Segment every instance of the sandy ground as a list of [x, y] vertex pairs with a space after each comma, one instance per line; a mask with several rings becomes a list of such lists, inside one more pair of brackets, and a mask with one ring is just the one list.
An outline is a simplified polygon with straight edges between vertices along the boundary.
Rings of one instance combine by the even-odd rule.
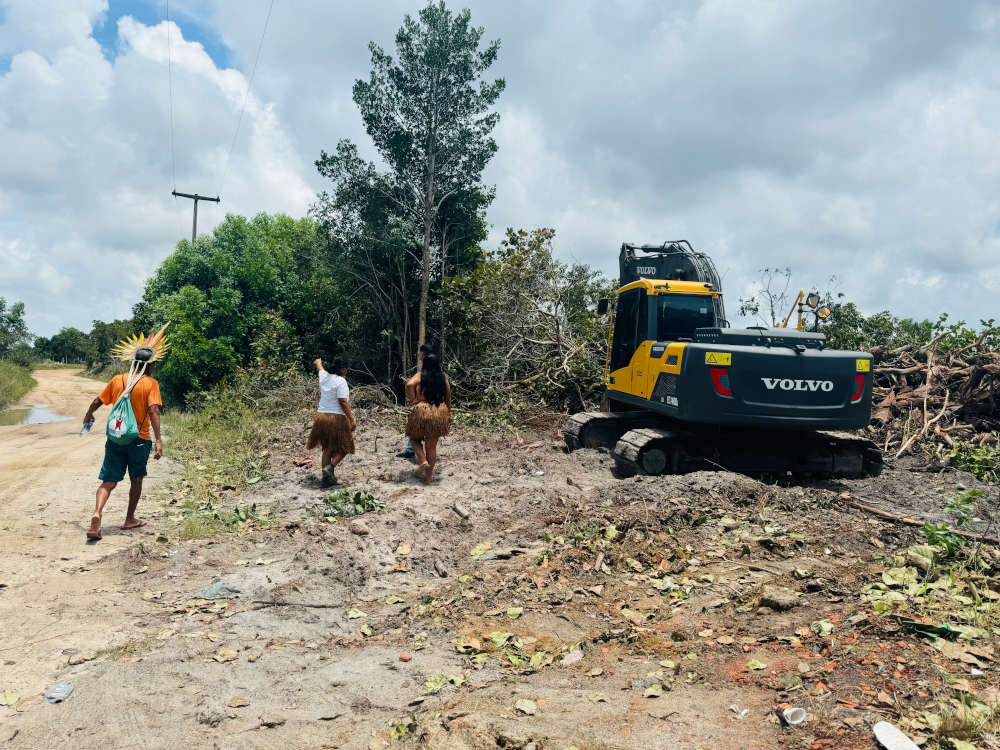
[[[75, 655], [105, 646], [110, 635], [126, 627], [129, 619], [117, 588], [118, 571], [105, 565], [109, 554], [129, 549], [137, 534], [119, 530], [127, 499], [124, 486], [117, 489], [105, 511], [105, 536], [100, 545], [86, 545], [84, 535], [93, 507], [97, 478], [103, 454], [101, 411], [93, 432], [83, 439], [79, 434], [83, 414], [102, 387], [98, 382], [76, 376], [77, 371], [61, 369], [33, 372], [38, 385], [14, 407], [44, 404], [57, 413], [73, 419], [51, 423], [0, 427], [0, 584], [0, 619], [4, 623], [5, 639], [0, 651], [3, 689], [27, 696], [45, 690], [49, 676]], [[151, 464], [147, 486], [153, 491], [169, 470], [168, 463]]]
[[[921, 519], [939, 517], [942, 495], [978, 483], [963, 472], [925, 473], [920, 467], [892, 466], [878, 479], [778, 487], [734, 474], [705, 472], [679, 477], [614, 479], [608, 456], [592, 450], [565, 454], [555, 428], [516, 438], [460, 431], [443, 442], [440, 477], [429, 487], [417, 482], [393, 455], [403, 443], [393, 417], [361, 414], [355, 454], [338, 473], [346, 489], [379, 497], [386, 507], [353, 520], [324, 519], [316, 469], [293, 464], [304, 453], [306, 414], [272, 436], [269, 477], [244, 494], [212, 497], [213, 508], [258, 506], [264, 518], [210, 539], [178, 540], [193, 497], [167, 460], [152, 467], [147, 529], [109, 534], [95, 547], [83, 543], [103, 441], [77, 437], [77, 422], [0, 429], [1, 611], [8, 635], [0, 653], [0, 745], [13, 748], [496, 748], [596, 750], [602, 748], [872, 748], [870, 725], [883, 717], [901, 723], [950, 694], [945, 674], [955, 673], [976, 691], [997, 684], [995, 665], [982, 654], [977, 676], [967, 663], [948, 663], [889, 618], [876, 618], [859, 598], [859, 586], [880, 576], [884, 556], [918, 540], [916, 530], [863, 515], [843, 503], [844, 494]], [[80, 416], [99, 385], [58, 371], [36, 374], [40, 387], [26, 398]], [[809, 719], [797, 728], [781, 727], [773, 708], [786, 700], [807, 707]], [[761, 605], [763, 586], [787, 586], [795, 598], [787, 612]], [[68, 680], [77, 688], [67, 703], [49, 706], [37, 697], [50, 684]], [[229, 599], [200, 599], [203, 588], [219, 580], [236, 590]], [[833, 636], [812, 633], [810, 624], [826, 617], [836, 624]], [[113, 496], [106, 530], [124, 504]]]

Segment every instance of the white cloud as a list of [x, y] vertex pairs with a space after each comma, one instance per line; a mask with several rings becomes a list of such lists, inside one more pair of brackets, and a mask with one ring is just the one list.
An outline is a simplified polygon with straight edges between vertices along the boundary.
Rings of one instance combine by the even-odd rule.
[[[107, 4], [98, 2], [62, 14], [43, 2], [8, 5], [0, 36], [0, 49], [12, 54], [10, 69], [0, 77], [0, 145], [0, 296], [26, 302], [29, 322], [37, 333], [48, 335], [67, 324], [87, 329], [91, 320], [129, 316], [147, 278], [190, 227], [191, 203], [169, 196], [174, 185], [170, 143], [166, 23], [148, 27], [128, 16], [118, 20], [120, 51], [112, 63], [105, 58], [90, 31]], [[239, 70], [218, 68], [199, 43], [185, 40], [179, 26], [171, 26], [177, 186], [180, 191], [214, 195], [220, 188], [239, 110], [246, 100], [246, 113], [225, 181], [222, 207], [200, 204], [199, 231], [207, 231], [228, 212], [247, 214], [270, 210], [302, 215], [315, 194], [303, 177], [309, 166], [296, 152], [272, 106], [253, 94], [247, 97], [247, 80]]]
[[[619, 243], [685, 238], [716, 257], [734, 315], [738, 297], [752, 290], [758, 268], [792, 266], [794, 286], [820, 286], [839, 275], [840, 289], [870, 312], [888, 308], [901, 315], [932, 318], [945, 311], [969, 320], [993, 316], [1000, 266], [995, 228], [1000, 218], [1000, 78], [999, 11], [991, 3], [976, 3], [693, 0], [677, 3], [574, 0], [487, 2], [471, 1], [473, 21], [504, 41], [496, 73], [507, 79], [497, 137], [501, 150], [486, 173], [498, 190], [490, 215], [494, 242], [507, 226], [554, 226], [559, 253], [615, 273]], [[190, 203], [169, 198], [173, 185], [167, 121], [166, 26], [119, 20], [121, 54], [107, 62], [89, 33], [107, 3], [92, 0], [55, 12], [63, 3], [21, 0], [6, 4], [6, 21], [0, 28], [0, 55], [13, 56], [10, 71], [0, 77], [0, 243], [16, 242], [34, 265], [46, 261], [71, 283], [46, 321], [31, 318], [37, 329], [125, 315], [148, 275], [190, 226]], [[369, 71], [368, 40], [390, 48], [403, 14], [420, 8], [411, 0], [348, 4], [304, 1], [275, 4], [241, 134], [222, 192], [223, 204], [199, 207], [204, 231], [225, 212], [285, 211], [300, 216], [323, 185], [311, 163], [345, 136], [373, 154], [350, 96], [352, 82]], [[200, 45], [172, 29], [177, 189], [212, 194], [219, 184], [268, 5], [227, 0], [171, 2], [175, 19], [213, 28], [230, 51], [234, 69], [220, 69]], [[0, 269], [0, 295], [25, 300], [32, 316], [51, 306], [40, 279]], [[129, 293], [111, 294], [106, 276], [127, 272]]]
[[35, 283], [48, 296], [60, 295], [70, 288], [72, 281], [69, 277], [59, 271], [47, 260], [38, 258], [40, 254], [37, 248], [28, 248], [18, 240], [0, 241], [0, 267], [8, 268], [14, 282]]

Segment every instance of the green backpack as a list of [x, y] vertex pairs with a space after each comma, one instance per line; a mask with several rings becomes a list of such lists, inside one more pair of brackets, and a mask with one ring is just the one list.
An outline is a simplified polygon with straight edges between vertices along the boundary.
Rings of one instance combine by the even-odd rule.
[[106, 433], [109, 440], [120, 445], [128, 445], [134, 442], [139, 436], [139, 428], [132, 407], [130, 397], [132, 388], [127, 388], [113, 406], [107, 422]]

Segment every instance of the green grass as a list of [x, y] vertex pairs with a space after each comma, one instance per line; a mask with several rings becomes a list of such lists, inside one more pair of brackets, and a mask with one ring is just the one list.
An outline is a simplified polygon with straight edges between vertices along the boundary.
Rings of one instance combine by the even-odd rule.
[[230, 507], [234, 497], [250, 486], [267, 480], [270, 475], [270, 442], [285, 424], [301, 424], [304, 407], [314, 406], [314, 382], [310, 379], [291, 379], [276, 388], [267, 388], [245, 378], [236, 377], [233, 381], [210, 392], [191, 395], [187, 411], [170, 411], [164, 415], [162, 423], [166, 437], [165, 452], [181, 464], [184, 473], [166, 488], [181, 511], [180, 523], [177, 533], [181, 539], [202, 539], [225, 533], [238, 533], [249, 526], [261, 526], [269, 523], [267, 510], [254, 507]]
[[113, 376], [124, 373], [128, 371], [128, 367], [127, 363], [116, 363], [105, 365], [98, 369], [83, 369], [77, 376], [103, 382], [109, 381]]
[[223, 526], [210, 516], [202, 515], [196, 515], [185, 518], [180, 527], [177, 533], [179, 538], [186, 541], [210, 538], [219, 534], [224, 530]]
[[232, 411], [220, 413], [213, 409], [193, 412], [171, 412], [163, 417], [163, 428], [169, 439], [166, 449], [172, 457], [180, 461], [183, 467], [182, 487], [185, 495], [196, 502], [212, 501], [224, 489], [237, 492], [268, 477], [268, 453], [264, 448], [265, 442], [275, 425], [275, 420], [255, 414], [244, 405], [232, 404]]
[[232, 510], [213, 510], [211, 503], [197, 509], [190, 503], [186, 503], [186, 515], [177, 533], [181, 540], [192, 540], [209, 538], [225, 532], [236, 533], [248, 525], [260, 527], [268, 525], [269, 521], [267, 516], [259, 512], [256, 505], [242, 508], [238, 505]]
[[143, 639], [133, 639], [117, 646], [109, 647], [96, 651], [93, 656], [94, 659], [107, 658], [114, 661], [121, 661], [133, 657], [141, 656], [151, 648], [153, 641], [149, 638]]
[[0, 409], [18, 400], [38, 383], [31, 376], [29, 370], [7, 361], [0, 360]]
[[50, 360], [44, 360], [33, 363], [32, 369], [37, 370], [64, 369], [81, 369], [85, 367], [85, 363], [67, 363]]
[[240, 492], [248, 486], [267, 479], [269, 475], [270, 451], [266, 448], [281, 424], [301, 421], [303, 408], [313, 408], [315, 403], [314, 384], [311, 379], [291, 379], [276, 388], [262, 387], [250, 380], [235, 378], [232, 382], [208, 392], [189, 398], [189, 411], [169, 411], [163, 418], [164, 431], [169, 438], [166, 448], [172, 457], [179, 460], [184, 468], [182, 483], [184, 499], [200, 503], [210, 503], [218, 499], [222, 492]]

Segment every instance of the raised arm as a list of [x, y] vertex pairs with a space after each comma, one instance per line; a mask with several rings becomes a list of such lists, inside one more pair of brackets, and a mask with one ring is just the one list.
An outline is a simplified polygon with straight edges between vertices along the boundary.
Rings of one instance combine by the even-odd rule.
[[407, 403], [412, 404], [416, 403], [416, 391], [421, 381], [421, 376], [420, 372], [418, 372], [406, 381], [405, 388], [405, 394]]

